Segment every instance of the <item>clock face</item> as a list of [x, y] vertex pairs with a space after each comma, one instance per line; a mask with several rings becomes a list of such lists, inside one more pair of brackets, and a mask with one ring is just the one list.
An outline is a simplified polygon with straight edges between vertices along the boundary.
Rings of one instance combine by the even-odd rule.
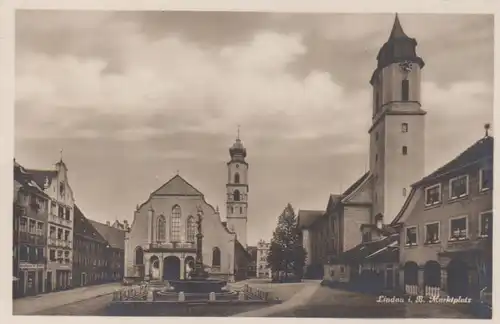
[[399, 64], [400, 68], [403, 71], [401, 72], [408, 73], [412, 71], [413, 66], [412, 62], [408, 61], [404, 61]]

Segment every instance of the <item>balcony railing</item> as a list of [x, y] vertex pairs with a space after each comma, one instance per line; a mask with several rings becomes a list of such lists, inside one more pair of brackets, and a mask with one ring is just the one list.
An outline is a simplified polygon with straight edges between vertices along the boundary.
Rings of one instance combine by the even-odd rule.
[[38, 234], [24, 232], [20, 232], [19, 241], [20, 243], [24, 243], [36, 245], [40, 246], [45, 245], [46, 241], [46, 237], [41, 234], [42, 233]]
[[50, 237], [50, 235], [47, 240], [49, 246], [51, 246], [58, 247], [66, 249], [71, 249], [72, 247], [72, 241], [68, 240], [60, 239], [54, 237]]
[[71, 220], [66, 219], [53, 214], [51, 214], [49, 218], [50, 221], [57, 224], [65, 226], [71, 226]]
[[20, 263], [43, 264], [46, 264], [47, 260], [46, 257], [33, 255], [29, 255], [27, 256], [21, 256], [20, 259]]

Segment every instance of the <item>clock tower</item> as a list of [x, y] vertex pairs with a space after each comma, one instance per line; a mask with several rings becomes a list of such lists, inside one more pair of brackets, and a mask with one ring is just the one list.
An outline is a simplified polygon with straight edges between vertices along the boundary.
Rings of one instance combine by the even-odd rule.
[[421, 108], [421, 72], [424, 66], [424, 61], [416, 53], [417, 40], [407, 36], [404, 32], [397, 14], [388, 40], [381, 48], [377, 57], [377, 66], [370, 81], [373, 89], [372, 125], [369, 130], [370, 138], [370, 167], [373, 183], [372, 197], [373, 207], [372, 211], [373, 223], [382, 216], [384, 223], [390, 223], [394, 218], [401, 208], [410, 190], [410, 185], [424, 176], [424, 168], [425, 154], [424, 150], [425, 118], [426, 111]]
[[227, 163], [228, 173], [228, 178], [226, 186], [227, 192], [227, 200], [226, 204], [227, 212], [227, 226], [229, 230], [236, 233], [237, 240], [246, 248], [247, 246], [247, 220], [248, 198], [249, 187], [248, 186], [248, 164], [245, 160], [246, 156], [246, 150], [241, 141], [239, 135], [239, 128], [238, 131], [238, 135], [235, 142], [229, 150], [231, 160]]

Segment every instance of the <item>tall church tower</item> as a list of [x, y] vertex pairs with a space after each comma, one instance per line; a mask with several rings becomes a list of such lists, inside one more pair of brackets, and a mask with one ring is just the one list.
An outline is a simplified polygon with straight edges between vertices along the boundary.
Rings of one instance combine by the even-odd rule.
[[421, 71], [424, 66], [424, 61], [416, 53], [417, 41], [404, 33], [397, 14], [388, 40], [381, 48], [377, 57], [378, 63], [370, 81], [373, 88], [373, 103], [372, 124], [369, 131], [370, 137], [370, 170], [373, 176], [373, 207], [372, 222], [376, 222], [382, 214], [384, 223], [390, 223], [399, 211], [410, 191], [410, 185], [424, 176], [424, 158], [425, 112], [421, 107]]
[[236, 141], [229, 150], [231, 160], [227, 163], [228, 171], [228, 180], [226, 185], [227, 191], [227, 223], [228, 229], [236, 233], [237, 239], [246, 249], [247, 245], [247, 224], [248, 192], [248, 164], [245, 160], [246, 155], [246, 151], [239, 137], [239, 129]]

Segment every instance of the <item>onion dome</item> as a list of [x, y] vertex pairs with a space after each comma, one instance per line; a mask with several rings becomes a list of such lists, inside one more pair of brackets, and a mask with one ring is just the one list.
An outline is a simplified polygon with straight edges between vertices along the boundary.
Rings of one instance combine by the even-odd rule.
[[235, 142], [229, 150], [230, 155], [233, 160], [241, 159], [243, 161], [246, 156], [246, 149], [241, 141], [238, 136]]

